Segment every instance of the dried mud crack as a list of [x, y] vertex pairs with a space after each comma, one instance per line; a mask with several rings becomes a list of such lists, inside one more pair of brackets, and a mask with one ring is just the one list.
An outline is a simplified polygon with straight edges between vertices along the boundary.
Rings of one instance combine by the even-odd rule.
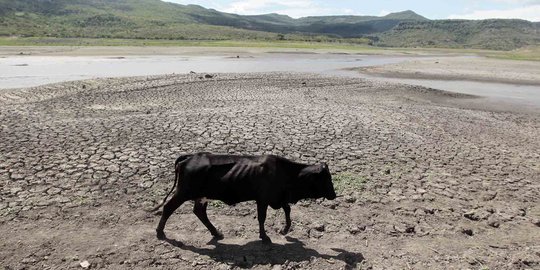
[[[311, 74], [267, 74], [220, 74], [207, 79], [192, 75], [93, 80], [0, 92], [0, 265], [6, 269], [55, 269], [78, 268], [133, 269], [222, 269], [245, 268], [268, 269], [429, 269], [468, 268], [519, 269], [540, 268], [540, 113], [527, 114], [492, 111], [471, 107], [473, 97], [412, 86], [379, 83], [367, 80], [322, 77]], [[210, 242], [211, 236], [193, 214], [189, 204], [182, 206], [169, 221], [166, 233], [177, 241], [164, 242], [156, 239], [154, 230], [159, 217], [144, 211], [160, 201], [172, 184], [174, 159], [181, 153], [197, 151], [223, 153], [276, 154], [307, 163], [326, 161], [332, 170], [338, 191], [344, 195], [335, 201], [304, 201], [292, 207], [293, 231], [285, 238], [276, 233], [284, 222], [283, 212], [270, 210], [266, 226], [274, 244], [269, 246], [258, 242], [254, 203], [244, 203], [231, 208], [215, 202], [209, 208], [209, 217], [226, 236], [219, 244]]]

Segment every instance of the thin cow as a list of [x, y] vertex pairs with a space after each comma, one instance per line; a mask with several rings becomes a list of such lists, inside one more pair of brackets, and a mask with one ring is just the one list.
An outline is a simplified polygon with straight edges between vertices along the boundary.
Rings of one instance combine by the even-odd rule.
[[273, 155], [252, 156], [244, 155], [218, 155], [207, 153], [199, 153], [181, 156], [175, 161], [175, 182], [173, 188], [165, 198], [163, 204], [178, 182], [174, 196], [164, 205], [162, 215], [156, 231], [158, 239], [166, 239], [164, 229], [167, 221], [173, 212], [186, 201], [191, 200], [195, 201], [193, 212], [207, 228], [215, 239], [222, 239], [223, 235], [217, 230], [209, 220], [206, 213], [207, 205], [207, 200], [220, 200], [229, 205], [233, 205], [245, 201], [256, 201], [259, 226], [259, 237], [265, 242], [271, 242], [265, 231], [264, 225], [268, 206], [274, 209], [282, 208], [285, 213], [286, 223], [280, 233], [287, 234], [291, 226], [290, 211], [289, 204], [293, 204], [303, 199], [314, 198], [325, 198], [331, 200], [335, 199], [336, 195], [328, 166], [324, 163], [313, 165], [308, 165], [295, 162]]

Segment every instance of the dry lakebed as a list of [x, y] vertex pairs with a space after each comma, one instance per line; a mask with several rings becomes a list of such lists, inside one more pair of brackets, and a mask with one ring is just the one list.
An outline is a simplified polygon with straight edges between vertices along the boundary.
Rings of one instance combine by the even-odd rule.
[[[337, 77], [299, 73], [217, 73], [207, 77], [197, 74], [99, 79], [60, 83], [22, 89], [0, 90], [0, 268], [9, 269], [238, 269], [540, 269], [540, 115], [538, 110], [520, 111], [491, 106], [477, 96], [442, 91], [423, 87], [346, 77]], [[166, 232], [175, 242], [167, 242], [156, 239], [154, 230], [160, 217], [145, 211], [160, 202], [174, 181], [174, 159], [181, 153], [208, 151], [219, 153], [275, 154], [306, 163], [325, 161], [329, 164], [340, 197], [333, 201], [324, 200], [302, 201], [292, 207], [293, 230], [285, 237], [276, 233], [285, 221], [282, 211], [269, 211], [265, 227], [275, 244], [265, 246], [258, 239], [255, 203], [249, 202], [231, 207], [215, 202], [209, 206], [209, 217], [225, 236], [224, 240], [211, 242], [211, 236], [192, 212], [192, 205], [186, 202], [169, 220]]]

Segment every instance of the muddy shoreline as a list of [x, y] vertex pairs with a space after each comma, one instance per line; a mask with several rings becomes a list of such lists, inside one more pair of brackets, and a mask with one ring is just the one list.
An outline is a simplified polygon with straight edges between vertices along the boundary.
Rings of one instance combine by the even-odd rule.
[[[360, 79], [284, 73], [259, 73], [255, 74], [216, 74], [211, 78], [201, 78], [200, 74], [101, 79], [62, 83], [0, 92], [0, 230], [4, 233], [0, 245], [0, 266], [10, 269], [52, 269], [79, 268], [86, 260], [92, 269], [243, 269], [354, 269], [439, 269], [458, 268], [523, 269], [540, 267], [540, 191], [538, 174], [540, 170], [540, 113], [498, 112], [483, 105], [477, 97], [414, 86], [400, 85]], [[165, 233], [176, 241], [163, 242], [156, 239], [154, 230], [159, 217], [144, 211], [160, 201], [172, 185], [174, 160], [180, 153], [207, 151], [219, 153], [276, 154], [304, 163], [327, 162], [335, 179], [339, 179], [341, 197], [334, 201], [304, 201], [292, 207], [293, 228], [287, 239], [277, 233], [285, 220], [281, 211], [269, 211], [266, 228], [274, 244], [268, 247], [258, 241], [255, 203], [245, 203], [232, 207], [216, 204], [209, 207], [209, 217], [226, 237], [217, 244], [192, 212], [192, 204], [186, 203], [169, 220]]]
[[452, 57], [438, 59], [405, 61], [400, 63], [373, 67], [368, 67], [357, 69], [361, 72], [371, 75], [390, 78], [420, 79], [433, 80], [445, 80], [472, 81], [521, 85], [525, 85], [540, 86], [540, 62], [532, 61], [518, 61], [491, 59], [478, 57]]

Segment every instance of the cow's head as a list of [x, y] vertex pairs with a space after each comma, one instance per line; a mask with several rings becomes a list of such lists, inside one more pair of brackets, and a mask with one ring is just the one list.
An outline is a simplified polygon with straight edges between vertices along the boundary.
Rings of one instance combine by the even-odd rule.
[[306, 197], [311, 198], [319, 198], [323, 197], [327, 199], [332, 200], [336, 198], [336, 194], [334, 189], [330, 172], [327, 163], [322, 163], [320, 164], [312, 165], [305, 168], [300, 171], [299, 176], [303, 185], [302, 188], [305, 189]]

